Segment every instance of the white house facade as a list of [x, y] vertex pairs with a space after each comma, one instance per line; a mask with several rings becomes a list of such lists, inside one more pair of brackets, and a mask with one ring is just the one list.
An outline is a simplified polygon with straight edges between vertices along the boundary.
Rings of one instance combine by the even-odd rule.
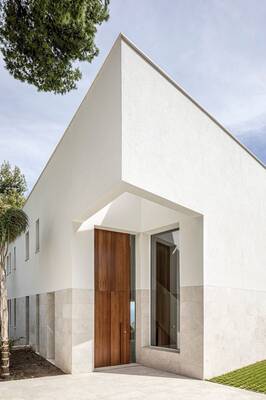
[[202, 379], [209, 378], [266, 358], [266, 168], [217, 122], [132, 44], [124, 36], [120, 35], [23, 207], [30, 218], [29, 230], [10, 246], [8, 281], [10, 321], [10, 334], [24, 344], [28, 344], [64, 371], [69, 373], [88, 372], [97, 368], [136, 362], [148, 366]]

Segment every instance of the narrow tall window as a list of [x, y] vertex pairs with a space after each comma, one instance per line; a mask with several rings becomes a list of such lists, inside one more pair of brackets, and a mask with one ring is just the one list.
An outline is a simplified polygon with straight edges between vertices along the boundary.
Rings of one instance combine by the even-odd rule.
[[179, 263], [179, 230], [174, 230], [157, 234], [151, 237], [151, 300], [151, 345], [171, 349], [179, 349], [179, 340], [178, 340], [180, 328], [180, 305]]
[[13, 267], [15, 271], [16, 269], [16, 247], [14, 247], [13, 252]]
[[13, 303], [14, 311], [13, 309], [14, 313], [14, 318], [13, 316], [14, 322], [14, 329], [16, 329], [16, 299], [14, 299], [14, 305]]
[[11, 254], [10, 251], [7, 257], [6, 273], [8, 276], [11, 272]]
[[11, 325], [11, 318], [12, 320], [11, 311], [11, 299], [8, 299], [8, 323], [10, 327]]
[[39, 352], [40, 342], [40, 305], [39, 294], [37, 294], [36, 297], [36, 348], [37, 352]]
[[35, 236], [36, 234], [35, 243], [36, 243], [35, 248], [36, 253], [39, 252], [40, 248], [40, 238], [39, 223], [39, 219], [36, 220], [35, 229]]
[[29, 343], [29, 296], [26, 296], [25, 302], [26, 308], [25, 322], [26, 324], [26, 345], [30, 344]]
[[29, 231], [27, 231], [25, 235], [25, 260], [27, 261], [29, 258]]
[[11, 252], [9, 254], [9, 274], [11, 274], [12, 270], [11, 271], [12, 265], [11, 267], [12, 263], [12, 259]]
[[9, 299], [7, 300], [8, 312], [8, 333], [10, 337], [11, 335], [11, 300]]

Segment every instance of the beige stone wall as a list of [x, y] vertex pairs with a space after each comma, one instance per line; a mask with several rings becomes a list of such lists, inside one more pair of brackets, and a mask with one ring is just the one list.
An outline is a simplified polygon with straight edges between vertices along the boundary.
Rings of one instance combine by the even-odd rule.
[[[44, 358], [53, 358], [56, 365], [66, 373], [76, 373], [93, 371], [94, 365], [94, 291], [85, 289], [68, 289], [55, 292], [55, 294], [48, 293], [39, 295], [40, 303], [39, 310], [40, 337], [39, 352]], [[145, 365], [177, 373], [181, 373], [201, 378], [202, 368], [201, 352], [202, 326], [202, 288], [194, 288], [182, 288], [181, 293], [181, 346], [181, 353], [154, 349], [149, 347], [150, 333], [150, 321], [149, 290], [137, 290], [137, 316], [136, 325], [137, 329], [136, 346], [137, 361]], [[37, 321], [36, 296], [30, 296], [30, 343], [36, 350]], [[51, 352], [53, 347], [50, 343], [54, 343], [54, 356]], [[54, 313], [54, 330], [53, 327], [53, 311]]]
[[266, 291], [234, 289], [235, 288], [210, 287], [206, 287], [204, 291], [204, 352], [204, 378], [210, 378], [225, 373], [260, 360], [266, 359], [266, 347], [265, 343], [266, 335]]
[[33, 295], [29, 297], [29, 306], [30, 310], [29, 317], [29, 340], [31, 347], [35, 350], [33, 351], [38, 351], [37, 340], [37, 325], [38, 321], [37, 314], [37, 299], [36, 295]]
[[93, 371], [93, 359], [94, 305], [94, 296], [92, 290], [82, 289], [68, 289], [55, 292], [55, 364], [65, 372], [70, 373], [78, 373]]
[[[137, 329], [137, 362], [157, 368], [175, 372], [201, 377], [202, 369], [201, 359], [202, 351], [202, 344], [199, 343], [199, 338], [202, 338], [201, 333], [202, 323], [200, 310], [202, 309], [202, 288], [185, 288], [181, 290], [181, 328], [187, 334], [181, 337], [181, 354], [166, 351], [156, 350], [149, 348], [149, 336], [150, 323], [149, 304], [149, 290], [137, 290], [137, 319], [136, 323]], [[70, 289], [55, 292], [55, 364], [64, 371], [70, 373], [88, 372], [93, 370], [94, 366], [94, 294], [93, 290], [81, 289]], [[198, 335], [193, 342], [191, 338], [195, 333], [192, 329], [196, 329]], [[42, 310], [44, 307], [44, 302], [42, 299]], [[188, 354], [190, 350], [192, 354]], [[186, 362], [182, 362], [185, 358]]]
[[55, 364], [65, 372], [67, 373], [71, 373], [72, 357], [72, 289], [66, 289], [55, 292]]
[[16, 298], [16, 327], [14, 324], [14, 299], [12, 299], [11, 304], [12, 309], [11, 310], [12, 317], [11, 320], [11, 337], [15, 339], [15, 344], [18, 345], [26, 345], [26, 297]]
[[72, 292], [72, 368], [72, 373], [91, 372], [94, 368], [94, 291], [85, 289], [73, 289]]
[[[265, 338], [266, 334], [266, 292], [225, 288], [209, 287], [204, 288], [200, 286], [181, 287], [180, 302], [180, 352], [158, 349], [150, 347], [150, 296], [149, 289], [136, 289], [136, 361], [147, 366], [197, 378], [209, 378], [266, 358]], [[94, 367], [94, 290], [80, 289], [69, 289], [40, 295], [40, 354], [47, 358], [54, 358], [54, 363], [66, 373], [79, 373], [92, 371]], [[16, 337], [22, 336], [20, 344], [25, 344], [26, 322], [26, 298], [17, 298], [17, 329], [13, 329], [14, 319], [14, 299], [12, 299], [11, 336]], [[36, 350], [37, 320], [37, 296], [29, 296], [30, 312], [29, 329], [30, 345]]]
[[55, 358], [55, 296], [54, 292], [50, 293], [47, 293], [47, 314], [46, 318], [47, 322], [47, 328], [46, 326], [47, 332], [47, 358], [50, 359], [54, 360]]
[[44, 357], [48, 359], [55, 359], [55, 308], [54, 293], [44, 293], [39, 295], [39, 340], [39, 353]]
[[136, 345], [136, 360], [143, 365], [197, 378], [203, 378], [203, 288], [195, 286], [193, 287], [185, 287], [181, 288], [180, 301], [180, 352], [164, 349], [155, 348], [150, 346], [150, 299], [149, 290], [137, 290], [137, 317], [136, 324], [137, 328]]
[[[93, 362], [94, 310], [94, 297], [93, 290], [81, 289], [68, 289], [55, 292], [47, 293], [43, 293], [39, 295], [39, 314], [38, 316], [37, 295], [33, 295], [29, 297], [29, 343], [35, 351], [47, 359], [52, 359], [54, 363], [66, 373], [76, 373], [92, 371], [94, 367]], [[11, 310], [10, 337], [15, 338], [22, 337], [16, 344], [26, 345], [26, 297], [16, 299], [17, 317], [16, 330], [14, 327], [14, 299], [11, 300]], [[38, 329], [39, 331], [39, 347], [38, 344]]]
[[[26, 297], [16, 298], [16, 325], [14, 318], [14, 309], [15, 299], [11, 299], [11, 313], [10, 338], [17, 339], [15, 343], [17, 345], [24, 345], [29, 344], [34, 350], [38, 352], [44, 357], [50, 359], [55, 359], [55, 310], [54, 293], [39, 294], [39, 314], [38, 316], [37, 301], [37, 295], [29, 296], [29, 343], [26, 343], [26, 333], [27, 329], [26, 324]], [[39, 347], [38, 344], [38, 319], [39, 321]]]

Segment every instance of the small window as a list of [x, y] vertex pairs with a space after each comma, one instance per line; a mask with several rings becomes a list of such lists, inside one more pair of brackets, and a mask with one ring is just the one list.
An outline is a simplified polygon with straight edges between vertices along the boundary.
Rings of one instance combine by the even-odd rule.
[[14, 328], [16, 328], [16, 310], [17, 312], [16, 307], [16, 299], [14, 299], [14, 304], [13, 305], [14, 311], [13, 309], [14, 317]]
[[8, 276], [11, 272], [11, 253], [9, 253], [7, 257], [6, 273]]
[[25, 260], [27, 261], [29, 258], [29, 232], [30, 231], [26, 232], [25, 237]]
[[35, 229], [36, 239], [35, 237], [36, 243], [36, 247], [35, 249], [36, 253], [40, 251], [40, 236], [39, 223], [39, 219], [37, 219]]
[[29, 296], [26, 296], [26, 345], [29, 345]]
[[9, 273], [10, 275], [12, 271], [11, 268], [11, 251], [9, 254]]
[[12, 317], [11, 312], [12, 308], [11, 307], [11, 299], [8, 299], [8, 324], [10, 328], [11, 324], [11, 321]]
[[40, 303], [39, 294], [36, 294], [36, 348], [39, 353], [40, 341]]
[[16, 269], [16, 247], [14, 247], [13, 252], [13, 268], [15, 272]]
[[11, 322], [12, 318], [11, 311], [12, 310], [11, 305], [11, 299], [9, 299], [7, 300], [8, 312], [8, 333], [10, 337], [11, 335]]

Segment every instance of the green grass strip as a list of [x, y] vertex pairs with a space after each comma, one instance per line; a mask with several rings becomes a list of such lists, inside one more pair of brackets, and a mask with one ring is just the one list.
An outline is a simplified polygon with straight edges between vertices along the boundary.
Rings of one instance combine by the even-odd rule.
[[211, 379], [208, 381], [212, 382], [232, 386], [238, 388], [245, 389], [261, 393], [266, 393], [266, 360], [247, 366], [239, 369]]

